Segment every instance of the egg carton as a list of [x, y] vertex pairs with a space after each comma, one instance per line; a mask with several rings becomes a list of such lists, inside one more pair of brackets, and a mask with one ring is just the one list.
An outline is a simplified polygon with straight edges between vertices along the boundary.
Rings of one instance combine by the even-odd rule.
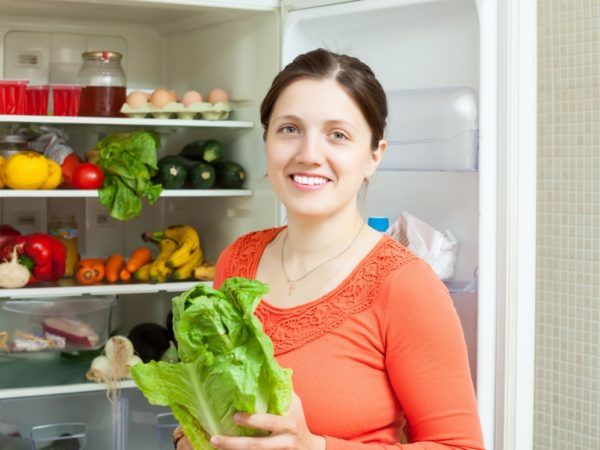
[[145, 103], [135, 109], [130, 107], [127, 103], [123, 104], [120, 112], [131, 118], [143, 118], [150, 117], [158, 119], [167, 119], [172, 118], [188, 120], [194, 119], [215, 120], [225, 120], [229, 118], [230, 113], [233, 109], [230, 102], [220, 102], [213, 104], [206, 102], [196, 103], [192, 103], [186, 106], [178, 102], [171, 102], [166, 104], [163, 108], [156, 108], [150, 103]]

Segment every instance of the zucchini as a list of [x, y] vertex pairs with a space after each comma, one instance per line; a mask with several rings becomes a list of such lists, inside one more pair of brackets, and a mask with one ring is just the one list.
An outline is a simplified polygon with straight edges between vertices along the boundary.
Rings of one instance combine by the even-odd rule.
[[209, 164], [205, 162], [198, 162], [191, 166], [188, 171], [188, 180], [193, 189], [207, 189], [211, 188], [214, 184], [216, 179], [214, 167]]
[[232, 161], [223, 161], [215, 165], [216, 177], [216, 185], [226, 189], [238, 189], [242, 187], [245, 181], [246, 177], [245, 171], [241, 165]]
[[180, 189], [185, 185], [188, 175], [188, 170], [184, 160], [176, 156], [165, 156], [158, 161], [157, 166], [158, 164], [157, 181], [166, 189]]

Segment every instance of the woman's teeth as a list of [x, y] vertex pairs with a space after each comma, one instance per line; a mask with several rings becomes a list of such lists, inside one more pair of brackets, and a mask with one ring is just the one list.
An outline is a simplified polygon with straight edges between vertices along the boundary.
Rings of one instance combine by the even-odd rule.
[[293, 178], [294, 182], [305, 185], [319, 185], [324, 184], [328, 181], [326, 178], [318, 177], [313, 177], [303, 176], [293, 175]]

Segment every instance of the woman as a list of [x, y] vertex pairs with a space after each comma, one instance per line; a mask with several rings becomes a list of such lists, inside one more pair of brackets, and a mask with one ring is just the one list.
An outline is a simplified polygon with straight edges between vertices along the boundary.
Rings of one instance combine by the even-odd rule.
[[[461, 327], [446, 288], [424, 262], [387, 236], [366, 226], [357, 209], [357, 197], [362, 184], [375, 172], [388, 146], [383, 137], [387, 108], [384, 91], [370, 69], [359, 60], [320, 49], [299, 56], [276, 77], [261, 106], [268, 175], [275, 192], [287, 210], [288, 226], [260, 231], [241, 237], [224, 251], [218, 261], [215, 285], [232, 276], [255, 278], [270, 284], [271, 290], [255, 311], [274, 344], [276, 358], [282, 367], [291, 367], [296, 395], [287, 416], [237, 414], [235, 420], [241, 425], [271, 431], [267, 437], [212, 437], [211, 444], [220, 449], [371, 450], [394, 445], [394, 449], [483, 449], [475, 397]], [[191, 449], [184, 436], [176, 445], [179, 450]], [[400, 444], [402, 435], [407, 436], [410, 444]]]

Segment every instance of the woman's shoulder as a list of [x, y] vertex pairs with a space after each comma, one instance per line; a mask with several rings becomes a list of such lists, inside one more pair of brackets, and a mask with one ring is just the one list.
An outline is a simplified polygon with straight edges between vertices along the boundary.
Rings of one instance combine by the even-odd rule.
[[271, 240], [284, 228], [282, 227], [276, 227], [261, 230], [253, 231], [238, 237], [222, 251], [217, 261], [216, 267], [215, 284], [220, 284], [218, 280], [234, 276], [251, 277], [258, 263], [258, 257]]
[[[445, 303], [449, 298], [448, 290], [429, 264], [401, 244], [391, 238], [387, 237], [383, 243], [384, 248], [381, 252], [382, 267], [388, 268], [382, 274], [382, 293], [392, 304], [399, 305], [405, 308], [409, 305], [420, 308], [427, 304], [432, 307], [436, 307], [441, 299]], [[387, 306], [392, 306], [387, 301]]]
[[230, 244], [226, 247], [223, 253], [233, 253], [241, 251], [246, 251], [249, 249], [254, 250], [265, 247], [284, 227], [274, 227], [266, 229], [257, 230], [247, 233], [238, 237]]

